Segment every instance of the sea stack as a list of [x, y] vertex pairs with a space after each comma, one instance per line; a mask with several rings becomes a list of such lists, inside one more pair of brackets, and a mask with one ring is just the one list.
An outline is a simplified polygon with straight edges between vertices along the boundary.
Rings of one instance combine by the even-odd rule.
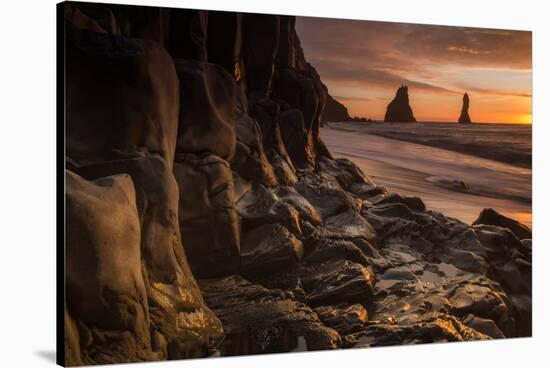
[[409, 104], [408, 88], [406, 85], [402, 85], [402, 86], [398, 88], [395, 98], [388, 105], [384, 121], [387, 122], [416, 122], [411, 108]]
[[463, 97], [463, 105], [462, 107], [461, 114], [458, 121], [461, 124], [470, 124], [471, 122], [468, 111], [469, 109], [469, 97], [467, 93], [465, 93]]

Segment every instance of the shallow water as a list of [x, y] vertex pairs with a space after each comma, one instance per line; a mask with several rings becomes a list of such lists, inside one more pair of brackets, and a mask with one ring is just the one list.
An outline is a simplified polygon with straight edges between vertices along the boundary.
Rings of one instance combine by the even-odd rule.
[[531, 168], [532, 158], [532, 130], [530, 124], [469, 124], [427, 123], [348, 123], [330, 123], [331, 127], [341, 130], [357, 132], [364, 134], [370, 134], [392, 139], [431, 146], [515, 165], [520, 167]]
[[[375, 183], [386, 186], [389, 190], [408, 195], [420, 196], [428, 207], [451, 217], [457, 218], [467, 223], [474, 221], [483, 208], [490, 207], [531, 227], [531, 169], [430, 146], [385, 138], [357, 131], [353, 132], [330, 128], [321, 128], [322, 138], [334, 156], [347, 158], [355, 162]], [[454, 190], [439, 184], [433, 177], [461, 181], [469, 186], [470, 193], [458, 189]]]

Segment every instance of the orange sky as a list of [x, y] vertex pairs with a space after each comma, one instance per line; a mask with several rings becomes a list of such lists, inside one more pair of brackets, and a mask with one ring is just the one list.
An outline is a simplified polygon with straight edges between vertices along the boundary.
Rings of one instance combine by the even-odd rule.
[[417, 121], [443, 121], [456, 122], [460, 113], [463, 92], [470, 94], [470, 116], [474, 122], [517, 123], [531, 123], [531, 32], [379, 22], [298, 17], [296, 27], [307, 59], [318, 71], [332, 96], [347, 106], [351, 115], [367, 117], [378, 120], [383, 119], [387, 105], [395, 95], [397, 88], [402, 84], [408, 84], [410, 103]]

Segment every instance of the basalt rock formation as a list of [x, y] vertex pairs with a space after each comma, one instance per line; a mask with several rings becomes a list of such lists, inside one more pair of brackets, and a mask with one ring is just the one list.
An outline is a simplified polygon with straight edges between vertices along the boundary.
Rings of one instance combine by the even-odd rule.
[[353, 120], [348, 111], [346, 107], [341, 103], [332, 97], [333, 96], [327, 95], [327, 102], [321, 118], [322, 123], [331, 122], [342, 122], [349, 121]]
[[[65, 364], [70, 365], [95, 364], [434, 342], [474, 340], [531, 335], [531, 232], [496, 212], [486, 213], [472, 226], [427, 209], [420, 198], [401, 196], [373, 183], [358, 167], [346, 159], [333, 159], [318, 134], [324, 108], [331, 99], [315, 68], [305, 60], [293, 17], [66, 2], [66, 141], [66, 239]], [[408, 102], [405, 86], [395, 100]]]
[[401, 85], [403, 86], [399, 87], [394, 98], [388, 105], [384, 120], [386, 122], [416, 122], [416, 119], [414, 117], [412, 109], [409, 103], [408, 87], [405, 85]]
[[467, 124], [471, 123], [471, 121], [468, 110], [469, 110], [469, 97], [467, 93], [465, 93], [463, 97], [463, 103], [460, 117], [459, 118], [458, 122], [462, 124]]

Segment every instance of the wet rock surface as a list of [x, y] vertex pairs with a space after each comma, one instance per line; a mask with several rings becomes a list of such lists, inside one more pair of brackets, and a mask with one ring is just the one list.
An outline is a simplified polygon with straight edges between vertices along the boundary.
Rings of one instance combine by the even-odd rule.
[[239, 276], [230, 276], [225, 279], [202, 281], [200, 286], [208, 303], [219, 316], [226, 329], [226, 339], [219, 348], [222, 355], [234, 355], [268, 353], [278, 352], [334, 349], [340, 346], [341, 340], [340, 335], [334, 330], [324, 325], [310, 307], [289, 297], [283, 290], [268, 289], [256, 284], [252, 284]]
[[497, 226], [509, 229], [512, 232], [520, 239], [532, 239], [532, 233], [530, 229], [526, 226], [515, 220], [506, 217], [500, 214], [492, 208], [487, 208], [482, 211], [478, 217], [471, 225], [481, 225], [479, 224], [492, 225]]
[[[67, 237], [66, 364], [71, 365], [376, 346], [526, 336], [531, 335], [531, 230], [491, 210], [485, 210], [472, 226], [428, 209], [422, 199], [393, 193], [378, 185], [349, 160], [332, 158], [318, 135], [325, 105], [332, 101], [317, 72], [306, 60], [291, 17], [150, 9], [151, 14], [100, 4], [89, 7], [72, 3], [67, 16], [76, 29], [70, 41], [67, 131]], [[401, 121], [414, 121], [405, 92], [398, 92], [391, 114]], [[84, 86], [94, 85], [84, 70], [115, 77], [99, 78], [91, 98]], [[155, 27], [171, 19], [170, 27]]]

